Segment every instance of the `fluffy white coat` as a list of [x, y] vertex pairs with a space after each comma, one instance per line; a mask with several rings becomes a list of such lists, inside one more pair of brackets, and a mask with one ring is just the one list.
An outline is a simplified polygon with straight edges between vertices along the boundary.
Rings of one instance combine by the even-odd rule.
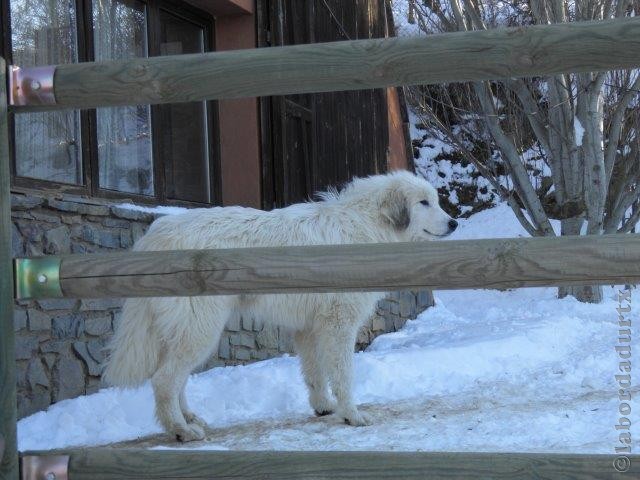
[[[352, 397], [352, 355], [358, 329], [371, 315], [384, 293], [349, 293], [285, 294], [128, 299], [124, 305], [121, 323], [111, 343], [111, 352], [104, 378], [114, 385], [135, 386], [150, 378], [154, 390], [157, 417], [165, 429], [184, 442], [204, 438], [204, 422], [189, 409], [185, 395], [185, 385], [189, 374], [214, 353], [225, 325], [232, 313], [240, 311], [246, 315], [255, 315], [258, 321], [292, 329], [311, 403], [318, 416], [336, 412], [347, 423], [356, 427], [370, 422], [357, 408]], [[340, 192], [332, 191], [321, 194], [321, 200], [269, 211], [238, 207], [195, 209], [183, 214], [163, 217], [154, 222], [147, 233], [134, 246], [134, 251], [146, 251], [300, 245], [346, 244], [410, 241], [423, 241], [447, 235], [456, 228], [456, 223], [439, 207], [437, 191], [424, 180], [408, 172], [400, 172], [355, 179]]]

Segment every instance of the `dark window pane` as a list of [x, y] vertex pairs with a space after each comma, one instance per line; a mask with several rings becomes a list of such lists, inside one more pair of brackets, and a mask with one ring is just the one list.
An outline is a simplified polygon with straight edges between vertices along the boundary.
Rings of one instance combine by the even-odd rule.
[[[206, 203], [211, 200], [209, 167], [206, 102], [193, 102], [160, 106], [158, 110], [159, 144], [159, 155], [164, 164], [167, 194], [167, 198]], [[191, 53], [200, 53], [204, 51], [204, 32], [201, 27], [162, 10], [160, 10], [160, 55], [171, 55]]]
[[[97, 109], [97, 127], [99, 178], [100, 187], [123, 192], [147, 195], [153, 195], [153, 164], [149, 105], [102, 108]], [[121, 1], [115, 0], [93, 0], [93, 18], [95, 55], [96, 61], [115, 59], [124, 59], [147, 56], [147, 46], [146, 9], [144, 3], [133, 0]]]
[[[82, 184], [82, 169], [80, 141], [80, 120], [78, 111], [62, 111], [58, 112], [28, 113], [15, 115], [15, 141], [16, 175], [72, 184]], [[77, 50], [76, 9], [74, 0], [12, 0], [10, 4], [13, 57], [14, 64], [24, 67], [77, 62]]]

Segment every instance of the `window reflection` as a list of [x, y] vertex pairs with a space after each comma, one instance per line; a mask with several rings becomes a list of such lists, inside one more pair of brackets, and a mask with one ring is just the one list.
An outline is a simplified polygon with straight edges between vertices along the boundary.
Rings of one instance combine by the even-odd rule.
[[[58, 112], [24, 113], [15, 116], [15, 140], [16, 174], [20, 176], [72, 184], [82, 184], [82, 171], [80, 125], [80, 116], [78, 111], [56, 111]], [[74, 0], [12, 0], [10, 3], [13, 63], [23, 67], [68, 63], [76, 62], [78, 57], [77, 50], [76, 8]]]
[[[148, 105], [103, 108], [97, 109], [97, 131], [99, 174], [99, 183], [102, 188], [137, 194], [154, 195], [150, 109]], [[93, 0], [94, 45], [96, 61], [115, 59], [127, 59], [137, 57], [146, 57], [148, 52], [147, 44], [146, 9], [142, 2], [133, 1]]]

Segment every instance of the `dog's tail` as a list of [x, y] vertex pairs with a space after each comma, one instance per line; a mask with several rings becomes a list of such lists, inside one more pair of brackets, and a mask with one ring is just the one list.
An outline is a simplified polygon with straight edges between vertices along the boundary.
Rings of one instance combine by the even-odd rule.
[[152, 324], [153, 318], [147, 299], [127, 299], [123, 307], [121, 321], [109, 346], [111, 352], [102, 378], [109, 384], [126, 387], [136, 387], [152, 376], [157, 367], [160, 348], [159, 340], [155, 334]]

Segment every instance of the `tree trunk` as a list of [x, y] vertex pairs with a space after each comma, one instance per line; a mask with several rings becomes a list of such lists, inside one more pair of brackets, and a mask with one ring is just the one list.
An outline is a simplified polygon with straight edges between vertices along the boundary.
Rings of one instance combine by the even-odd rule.
[[[601, 286], [597, 285], [591, 285], [587, 286], [563, 286], [558, 288], [558, 298], [563, 298], [569, 295], [575, 297], [579, 302], [594, 303], [600, 303], [603, 298], [603, 291]], [[582, 218], [570, 218], [561, 221], [561, 236], [570, 235], [579, 235], [583, 224], [584, 223]]]
[[600, 303], [603, 298], [603, 291], [602, 286], [596, 285], [590, 285], [588, 286], [575, 286], [559, 287], [558, 292], [558, 298], [563, 298], [570, 295], [574, 297], [579, 301], [585, 303]]

